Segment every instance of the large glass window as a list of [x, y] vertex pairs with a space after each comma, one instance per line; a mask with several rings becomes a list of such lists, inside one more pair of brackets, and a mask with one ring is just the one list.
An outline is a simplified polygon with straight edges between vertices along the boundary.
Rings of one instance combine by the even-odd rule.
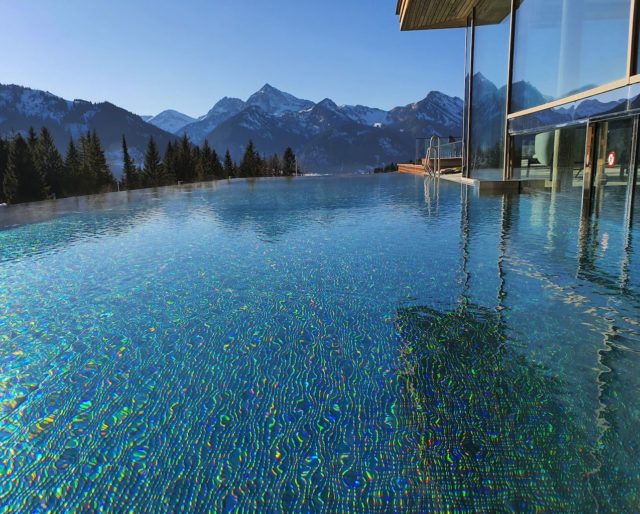
[[[637, 47], [636, 56], [635, 69], [632, 69], [631, 72], [633, 74], [640, 74], [640, 37], [636, 37], [636, 49]], [[636, 8], [635, 15], [636, 13], [636, 21], [635, 26], [636, 34], [639, 29], [640, 25], [640, 9]]]
[[574, 127], [560, 128], [539, 133], [513, 136], [513, 178], [527, 180], [543, 180], [546, 188], [557, 193], [561, 192], [573, 194], [580, 199], [584, 177], [584, 165], [586, 134], [585, 124]]
[[[469, 166], [472, 178], [489, 179], [502, 179], [504, 153], [504, 137], [506, 118], [506, 86], [508, 78], [508, 56], [510, 21], [509, 15], [501, 23], [484, 25], [484, 19], [477, 17], [473, 49], [473, 68], [471, 124]], [[509, 2], [502, 1], [508, 9]]]
[[[632, 199], [633, 203], [633, 209], [631, 213], [632, 218], [634, 227], [638, 234], [640, 236], [640, 141], [639, 141], [637, 145], [636, 156], [636, 164], [635, 175], [636, 179], [635, 188]], [[638, 279], [640, 282], [640, 275]], [[640, 240], [639, 236], [638, 239]]]
[[[472, 46], [471, 39], [473, 31], [472, 30], [472, 18], [470, 17], [467, 21], [465, 56], [465, 81], [463, 119], [463, 140], [466, 141], [469, 134], [469, 108], [470, 96], [471, 74], [471, 50]], [[465, 148], [465, 157], [464, 166], [465, 176], [469, 176], [469, 166]]]
[[517, 0], [512, 99], [511, 112], [532, 107], [590, 89], [625, 77], [627, 64], [630, 0]]
[[585, 123], [588, 119], [606, 115], [615, 116], [633, 110], [640, 109], [640, 84], [627, 87], [627, 86], [579, 100], [574, 102], [512, 118], [509, 123], [511, 132], [535, 131], [539, 132], [559, 126], [573, 124]]

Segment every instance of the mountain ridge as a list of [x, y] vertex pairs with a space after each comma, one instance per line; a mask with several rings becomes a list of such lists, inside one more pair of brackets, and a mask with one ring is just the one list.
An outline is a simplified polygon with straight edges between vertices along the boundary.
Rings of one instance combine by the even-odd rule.
[[[178, 137], [186, 133], [194, 143], [201, 144], [205, 139], [220, 153], [229, 149], [235, 160], [240, 159], [248, 139], [252, 139], [259, 150], [265, 154], [280, 153], [285, 146], [292, 146], [306, 167], [317, 171], [342, 172], [366, 170], [386, 163], [413, 159], [415, 154], [415, 139], [435, 134], [445, 137], [452, 135], [459, 137], [462, 131], [462, 99], [431, 91], [424, 99], [386, 111], [382, 109], [360, 105], [337, 105], [330, 97], [315, 103], [279, 90], [270, 84], [266, 84], [245, 101], [226, 97], [217, 102], [211, 110], [196, 121], [175, 132]], [[224, 105], [232, 100], [233, 105]]]
[[93, 103], [82, 99], [66, 100], [49, 92], [12, 84], [8, 85], [0, 84], [0, 137], [6, 137], [16, 133], [26, 134], [29, 128], [33, 127], [38, 131], [43, 125], [48, 128], [56, 145], [61, 152], [65, 152], [71, 138], [76, 140], [82, 135], [94, 130], [98, 133], [114, 175], [119, 176], [122, 166], [122, 135], [126, 137], [131, 155], [141, 164], [149, 138], [153, 136], [160, 148], [165, 148], [168, 142], [175, 139], [174, 135], [145, 122], [140, 116], [108, 102]]
[[94, 103], [79, 100], [69, 101], [49, 93], [20, 86], [0, 84], [0, 137], [15, 131], [25, 132], [31, 125], [37, 128], [44, 125], [52, 130], [56, 144], [63, 150], [71, 137], [75, 138], [89, 130], [96, 130], [103, 141], [109, 160], [116, 176], [121, 165], [121, 135], [125, 133], [131, 154], [141, 164], [148, 139], [152, 134], [162, 151], [170, 141], [185, 134], [196, 144], [202, 144], [206, 139], [221, 156], [228, 148], [235, 160], [240, 160], [249, 139], [253, 140], [257, 149], [264, 155], [280, 153], [290, 145], [298, 155], [301, 163], [309, 171], [332, 173], [365, 171], [387, 163], [414, 159], [415, 139], [435, 134], [445, 137], [449, 135], [460, 136], [462, 129], [462, 99], [431, 91], [424, 99], [386, 111], [362, 105], [337, 105], [330, 97], [316, 103], [279, 90], [267, 83], [245, 101], [231, 97], [223, 97], [204, 115], [194, 118], [172, 109], [144, 118], [108, 102]]

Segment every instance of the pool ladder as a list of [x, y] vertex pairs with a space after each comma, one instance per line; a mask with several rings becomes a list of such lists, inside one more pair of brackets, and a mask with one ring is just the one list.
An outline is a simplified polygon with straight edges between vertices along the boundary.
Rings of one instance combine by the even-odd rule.
[[424, 160], [425, 174], [426, 174], [432, 177], [437, 177], [439, 173], [440, 169], [440, 139], [438, 135], [433, 135], [430, 139], [429, 146], [426, 152], [425, 162]]

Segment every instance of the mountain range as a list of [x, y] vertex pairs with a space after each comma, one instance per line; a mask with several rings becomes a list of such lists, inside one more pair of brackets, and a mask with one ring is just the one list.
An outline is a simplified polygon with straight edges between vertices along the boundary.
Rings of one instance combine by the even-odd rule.
[[207, 139], [220, 155], [228, 149], [236, 161], [241, 158], [249, 138], [263, 155], [281, 153], [288, 146], [292, 146], [305, 170], [320, 173], [343, 173], [364, 171], [383, 164], [414, 159], [416, 138], [437, 134], [444, 137], [462, 135], [462, 99], [431, 91], [423, 100], [387, 111], [365, 106], [338, 105], [328, 98], [317, 103], [296, 97], [267, 84], [246, 100], [224, 97], [202, 116], [193, 118], [174, 110], [166, 110], [154, 116], [140, 116], [107, 102], [93, 103], [82, 100], [65, 100], [50, 93], [14, 85], [0, 85], [0, 136], [7, 136], [17, 132], [25, 133], [30, 127], [48, 126], [59, 148], [64, 152], [70, 138], [77, 138], [88, 130], [96, 130], [101, 139], [114, 174], [119, 175], [121, 168], [121, 136], [125, 134], [132, 157], [141, 164], [149, 136], [153, 136], [162, 150], [171, 141], [185, 134], [197, 145]]

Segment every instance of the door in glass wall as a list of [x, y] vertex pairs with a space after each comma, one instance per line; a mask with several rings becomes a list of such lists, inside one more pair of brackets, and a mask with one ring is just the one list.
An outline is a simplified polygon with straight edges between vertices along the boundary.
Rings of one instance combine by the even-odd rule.
[[592, 213], [598, 218], [621, 220], [627, 212], [627, 204], [629, 195], [630, 177], [631, 156], [633, 151], [633, 118], [607, 121], [602, 122], [597, 125], [595, 146], [596, 156], [591, 186], [591, 205]]
[[589, 276], [593, 272], [600, 282], [615, 288], [625, 287], [629, 280], [630, 237], [629, 226], [630, 202], [633, 196], [635, 174], [632, 168], [634, 164], [632, 156], [635, 152], [633, 135], [635, 119], [627, 118], [601, 122], [596, 125], [594, 135], [593, 164], [591, 174], [587, 173], [585, 187], [589, 203], [590, 215], [585, 220], [581, 265], [583, 272]]
[[544, 181], [544, 187], [552, 192], [570, 195], [579, 203], [581, 199], [584, 176], [584, 169], [586, 130], [586, 126], [582, 125], [571, 127], [565, 127], [529, 134], [512, 136], [512, 179]]
[[629, 241], [628, 250], [630, 254], [629, 259], [629, 270], [628, 287], [638, 293], [640, 293], [640, 169], [638, 169], [638, 163], [640, 163], [640, 144], [637, 144], [636, 163], [635, 171], [634, 190], [631, 199], [631, 226], [629, 232]]
[[635, 183], [633, 195], [631, 199], [632, 205], [631, 213], [633, 226], [640, 235], [640, 169], [638, 169], [640, 161], [640, 144], [637, 144], [637, 152], [635, 174]]

